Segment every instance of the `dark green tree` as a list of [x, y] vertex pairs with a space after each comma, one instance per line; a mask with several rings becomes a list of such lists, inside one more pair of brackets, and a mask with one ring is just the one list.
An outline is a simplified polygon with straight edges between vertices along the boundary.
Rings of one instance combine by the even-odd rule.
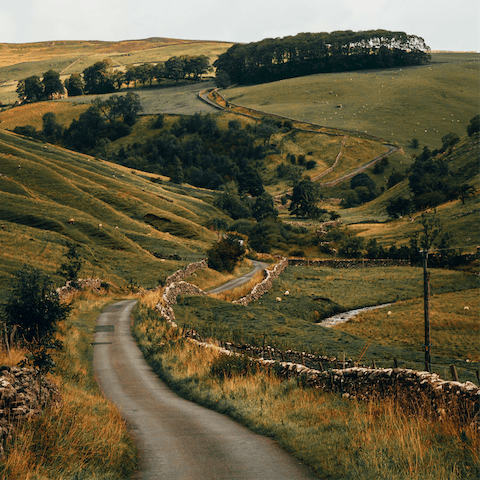
[[446, 135], [442, 137], [442, 150], [446, 150], [447, 148], [452, 147], [457, 143], [460, 141], [460, 137], [455, 133], [451, 132]]
[[311, 181], [306, 180], [298, 183], [294, 186], [293, 191], [290, 198], [291, 202], [288, 210], [294, 215], [298, 217], [318, 218], [326, 212], [326, 210], [320, 208], [316, 205], [322, 197], [319, 186]]
[[418, 149], [419, 147], [419, 140], [416, 138], [412, 138], [412, 139], [409, 146], [414, 149]]
[[48, 142], [53, 143], [58, 143], [63, 137], [64, 127], [57, 123], [55, 113], [51, 112], [47, 112], [42, 118], [43, 126], [42, 130], [43, 134]]
[[16, 91], [20, 99], [24, 99], [28, 102], [35, 102], [43, 100], [45, 97], [44, 90], [44, 86], [39, 77], [34, 75], [19, 81]]
[[246, 251], [243, 240], [233, 236], [223, 236], [220, 241], [214, 244], [207, 252], [208, 265], [209, 267], [218, 271], [232, 272], [237, 264], [243, 257]]
[[171, 167], [172, 174], [171, 172], [170, 178], [171, 182], [178, 184], [180, 184], [184, 183], [184, 174], [182, 164], [178, 156], [175, 156], [174, 161]]
[[115, 92], [111, 62], [108, 58], [104, 60], [97, 62], [90, 67], [86, 68], [83, 72], [85, 87], [86, 94], [101, 94]]
[[85, 86], [82, 76], [78, 73], [73, 73], [65, 82], [65, 87], [67, 90], [69, 97], [80, 96], [84, 94]]
[[60, 78], [60, 73], [54, 70], [49, 70], [43, 74], [42, 83], [44, 87], [44, 94], [47, 99], [51, 99], [54, 94], [57, 93], [63, 94], [65, 90], [64, 86]]
[[226, 188], [222, 193], [218, 195], [214, 201], [214, 206], [222, 210], [235, 220], [242, 218], [250, 218], [252, 214], [250, 204], [247, 198], [238, 196], [234, 188]]
[[267, 218], [272, 218], [274, 219], [278, 217], [278, 211], [274, 204], [274, 201], [272, 196], [266, 192], [256, 198], [253, 204], [252, 209], [252, 215], [258, 222]]
[[232, 83], [229, 74], [222, 70], [217, 70], [215, 78], [215, 85], [220, 88], [225, 88], [229, 87]]
[[167, 77], [175, 80], [176, 84], [182, 79], [185, 78], [185, 61], [180, 57], [175, 56], [168, 59], [165, 63], [164, 71]]
[[390, 199], [387, 204], [386, 209], [389, 216], [393, 218], [398, 218], [406, 215], [412, 212], [413, 208], [412, 200], [404, 197], [396, 197], [398, 198]]
[[355, 258], [359, 258], [362, 253], [363, 244], [363, 240], [361, 237], [353, 236], [348, 236], [342, 240], [339, 246], [339, 254], [343, 255], [347, 257]]
[[24, 264], [23, 269], [17, 271], [14, 277], [10, 295], [3, 307], [3, 318], [6, 327], [10, 332], [15, 329], [25, 348], [33, 348], [33, 345], [43, 343], [52, 339], [57, 327], [58, 322], [66, 318], [70, 310], [70, 306], [61, 303], [58, 294], [48, 276], [44, 276], [38, 269], [33, 269]]
[[74, 287], [78, 287], [78, 275], [81, 268], [84, 262], [78, 250], [79, 245], [71, 242], [67, 242], [66, 245], [68, 247], [68, 251], [64, 254], [65, 262], [61, 264], [57, 272], [58, 274], [62, 276], [68, 281], [72, 282]]
[[471, 136], [480, 131], [480, 114], [475, 116], [470, 120], [469, 126], [468, 124], [467, 128], [467, 133], [470, 137]]

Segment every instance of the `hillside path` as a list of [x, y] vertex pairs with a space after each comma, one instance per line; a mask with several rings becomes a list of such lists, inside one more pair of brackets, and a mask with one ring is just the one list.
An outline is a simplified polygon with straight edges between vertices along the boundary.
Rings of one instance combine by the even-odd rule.
[[97, 332], [94, 336], [94, 349], [93, 366], [96, 379], [105, 396], [118, 406], [123, 417], [129, 424], [140, 452], [140, 469], [135, 476], [136, 480], [298, 480], [318, 478], [312, 471], [284, 451], [272, 439], [258, 435], [223, 415], [186, 400], [173, 393], [157, 376], [146, 363], [130, 332], [132, 310], [136, 301], [126, 300], [107, 307], [97, 319]]

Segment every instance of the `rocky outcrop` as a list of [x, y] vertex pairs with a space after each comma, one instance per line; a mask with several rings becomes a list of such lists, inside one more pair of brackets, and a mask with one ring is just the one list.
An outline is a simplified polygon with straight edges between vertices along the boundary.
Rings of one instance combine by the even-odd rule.
[[61, 398], [57, 386], [42, 376], [39, 376], [34, 369], [16, 367], [2, 366], [0, 369], [0, 455], [3, 456], [3, 447], [6, 440], [11, 437], [14, 429], [20, 422], [40, 414], [44, 408], [59, 406], [61, 403]]

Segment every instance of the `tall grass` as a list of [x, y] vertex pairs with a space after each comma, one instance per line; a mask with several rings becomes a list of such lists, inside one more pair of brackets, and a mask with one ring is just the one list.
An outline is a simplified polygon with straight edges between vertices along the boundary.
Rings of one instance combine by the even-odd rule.
[[[138, 306], [135, 311], [134, 332], [149, 362], [174, 389], [187, 398], [229, 415], [259, 433], [271, 436], [298, 458], [313, 467], [321, 478], [350, 479], [384, 478], [402, 480], [476, 478], [480, 471], [478, 452], [478, 437], [473, 427], [463, 428], [448, 420], [441, 423], [433, 423], [421, 418], [407, 417], [393, 402], [365, 403], [343, 400], [340, 396], [304, 387], [295, 378], [283, 382], [271, 370], [251, 369], [239, 374], [221, 375], [212, 373], [212, 365], [218, 364], [220, 353], [214, 349], [200, 347], [184, 339], [144, 306]], [[235, 361], [230, 359], [222, 363], [225, 367]]]
[[[21, 423], [5, 447], [6, 457], [0, 462], [0, 478], [11, 480], [60, 480], [101, 478], [107, 480], [129, 479], [136, 466], [136, 449], [126, 425], [115, 406], [103, 397], [94, 380], [91, 361], [93, 353], [92, 341], [96, 316], [112, 299], [84, 292], [75, 300], [72, 314], [60, 327], [58, 338], [64, 342], [64, 348], [56, 359], [58, 369], [50, 378], [58, 385], [62, 398], [62, 406], [44, 411], [39, 417]], [[6, 361], [13, 364], [22, 352], [15, 351]]]
[[[435, 355], [455, 356], [468, 361], [480, 362], [480, 353], [478, 347], [480, 339], [479, 289], [472, 289], [459, 292], [447, 293], [440, 295], [433, 295], [430, 300], [431, 341], [433, 345], [432, 350], [435, 362]], [[421, 338], [424, 333], [424, 324], [422, 320], [424, 313], [424, 306], [423, 299], [418, 298], [401, 302], [383, 309], [362, 313], [348, 322], [337, 326], [337, 330], [361, 336], [388, 345], [400, 345], [421, 351], [422, 347], [415, 339]]]

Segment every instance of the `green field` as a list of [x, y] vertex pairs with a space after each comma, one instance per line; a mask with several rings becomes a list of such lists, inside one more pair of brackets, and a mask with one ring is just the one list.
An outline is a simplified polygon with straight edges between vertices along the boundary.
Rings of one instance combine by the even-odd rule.
[[[284, 349], [292, 349], [342, 358], [343, 354], [355, 361], [369, 340], [373, 342], [362, 361], [368, 365], [375, 359], [377, 367], [393, 367], [393, 358], [397, 358], [401, 367], [423, 370], [424, 353], [422, 332], [415, 332], [416, 337], [407, 342], [383, 341], [390, 336], [386, 324], [389, 320], [385, 310], [380, 311], [382, 326], [379, 334], [369, 336], [366, 332], [346, 333], [334, 328], [324, 328], [316, 323], [332, 314], [368, 306], [397, 302], [402, 305], [405, 300], [422, 298], [423, 294], [423, 270], [417, 267], [399, 267], [344, 269], [301, 267], [289, 267], [274, 283], [273, 288], [258, 301], [246, 307], [204, 297], [184, 297], [175, 308], [176, 316], [182, 323], [197, 329], [204, 335], [228, 341], [262, 344], [264, 334], [268, 344]], [[470, 337], [469, 350], [457, 351], [456, 345], [461, 339], [449, 344], [450, 346], [434, 353], [432, 362], [434, 371], [445, 377], [445, 371], [449, 364], [456, 364], [463, 381], [468, 380], [476, 382], [475, 369], [479, 368], [480, 364], [465, 363], [466, 359], [477, 359], [478, 319], [472, 304], [472, 309], [463, 311], [472, 322], [467, 333]], [[434, 268], [431, 272], [431, 294], [441, 296], [447, 293], [475, 289], [478, 295], [478, 277], [472, 274]], [[417, 318], [418, 324], [423, 325], [423, 310]], [[397, 309], [396, 304], [388, 310]], [[288, 289], [290, 295], [283, 296]], [[443, 301], [449, 302], [447, 295]], [[432, 341], [437, 341], [432, 333]]]
[[400, 69], [363, 71], [316, 75], [252, 86], [230, 88], [221, 92], [229, 101], [244, 106], [320, 125], [368, 133], [379, 136], [390, 142], [396, 142], [405, 149], [412, 138], [417, 138], [421, 146], [426, 145], [433, 149], [441, 146], [441, 137], [452, 131], [462, 136], [470, 119], [480, 111], [479, 83], [480, 77], [480, 54], [446, 54], [432, 54], [432, 62], [423, 66]]

